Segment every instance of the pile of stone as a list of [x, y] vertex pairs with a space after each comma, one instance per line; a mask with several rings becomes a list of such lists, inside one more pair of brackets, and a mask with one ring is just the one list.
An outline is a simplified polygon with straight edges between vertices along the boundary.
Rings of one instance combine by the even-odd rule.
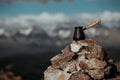
[[94, 40], [85, 39], [87, 40], [82, 40], [74, 41], [74, 39], [70, 45], [69, 45], [64, 49], [57, 55], [51, 59], [51, 64], [44, 73], [44, 80], [92, 80], [99, 80], [108, 78], [116, 75], [116, 69], [113, 63], [112, 59], [108, 59], [107, 56], [107, 55], [101, 46]]

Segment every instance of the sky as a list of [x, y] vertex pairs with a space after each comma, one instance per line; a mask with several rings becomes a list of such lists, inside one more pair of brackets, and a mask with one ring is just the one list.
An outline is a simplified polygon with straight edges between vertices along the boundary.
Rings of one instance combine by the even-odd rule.
[[120, 0], [0, 0], [0, 28], [7, 28], [16, 30], [16, 29], [32, 27], [34, 25], [36, 25], [42, 27], [47, 30], [51, 25], [51, 30], [58, 26], [72, 26], [81, 25], [85, 25], [98, 19], [98, 20], [102, 20], [102, 24], [107, 27], [111, 28], [112, 27], [120, 27], [120, 10], [119, 3], [120, 5]]
[[34, 0], [30, 2], [26, 1], [22, 0], [24, 1], [16, 1], [18, 0], [11, 2], [8, 3], [9, 0], [8, 1], [6, 0], [2, 0], [0, 3], [0, 16], [15, 16], [23, 14], [39, 14], [44, 12], [53, 13], [63, 13], [68, 14], [83, 13], [95, 13], [102, 12], [107, 10], [108, 11], [119, 12], [120, 10], [119, 6], [120, 2], [120, 0], [75, 0], [70, 2], [66, 0], [60, 1], [55, 1], [57, 2], [50, 0], [46, 3], [39, 2], [39, 0]]

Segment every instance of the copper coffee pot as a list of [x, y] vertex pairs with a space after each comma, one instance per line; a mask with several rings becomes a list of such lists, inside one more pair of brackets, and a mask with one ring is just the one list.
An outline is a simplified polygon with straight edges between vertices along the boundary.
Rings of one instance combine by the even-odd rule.
[[93, 22], [85, 27], [83, 29], [83, 26], [79, 26], [75, 27], [74, 35], [73, 36], [73, 40], [84, 40], [86, 38], [84, 32], [84, 30], [86, 30], [95, 26], [96, 25], [101, 23], [101, 21], [99, 20], [95, 20], [97, 21]]

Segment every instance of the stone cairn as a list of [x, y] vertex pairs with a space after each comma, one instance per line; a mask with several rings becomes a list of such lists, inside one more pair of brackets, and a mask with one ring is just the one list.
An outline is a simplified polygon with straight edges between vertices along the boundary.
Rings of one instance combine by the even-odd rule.
[[[94, 40], [88, 39], [84, 39], [86, 38], [80, 35], [75, 37], [75, 33], [77, 36], [78, 32], [75, 31], [73, 39], [74, 40], [57, 55], [55, 57], [51, 58], [51, 65], [45, 70], [44, 75], [44, 80], [100, 80], [107, 79], [116, 75], [116, 69], [113, 63], [113, 60], [107, 58], [107, 55], [101, 46]], [[79, 28], [80, 30], [80, 27]]]

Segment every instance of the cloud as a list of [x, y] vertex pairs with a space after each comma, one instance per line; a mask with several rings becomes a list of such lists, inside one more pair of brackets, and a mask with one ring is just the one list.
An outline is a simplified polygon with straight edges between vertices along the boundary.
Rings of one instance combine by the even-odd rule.
[[57, 27], [63, 27], [61, 26], [68, 27], [73, 27], [78, 25], [82, 25], [85, 26], [92, 22], [96, 20], [100, 20], [99, 19], [102, 21], [102, 25], [109, 28], [116, 28], [120, 27], [120, 12], [114, 12], [106, 11], [102, 13], [91, 14], [93, 13], [87, 13], [77, 14], [69, 15], [61, 13], [51, 14], [52, 13], [47, 13], [47, 12], [37, 15], [21, 15], [14, 17], [7, 17], [3, 19], [0, 19], [0, 27], [3, 28], [12, 29], [16, 30], [24, 28], [29, 28], [35, 25], [36, 26], [37, 26], [44, 29], [45, 30], [49, 32], [53, 30]]
[[97, 14], [93, 13], [94, 14], [90, 13], [92, 14], [86, 13], [76, 15], [79, 17], [77, 18], [81, 18], [80, 19], [83, 24], [88, 24], [92, 21], [94, 21], [100, 19], [102, 21], [102, 25], [109, 28], [120, 27], [120, 12], [115, 12], [105, 11], [102, 13], [95, 13]]
[[[61, 2], [66, 0], [1, 0], [0, 1], [0, 2], [4, 2], [9, 4], [15, 2], [23, 2], [21, 1], [28, 2], [35, 2], [44, 3], [44, 4], [52, 1], [53, 2]], [[67, 0], [69, 2], [75, 1], [73, 0]]]
[[47, 29], [49, 28], [49, 30], [53, 30], [53, 28], [54, 28], [58, 25], [68, 23], [66, 22], [70, 22], [69, 19], [70, 21], [69, 17], [61, 13], [55, 14], [45, 13], [43, 13], [39, 15], [22, 15], [15, 17], [8, 17], [0, 20], [0, 26], [4, 26], [5, 27], [17, 29], [31, 27], [35, 25], [39, 26], [46, 30]]

